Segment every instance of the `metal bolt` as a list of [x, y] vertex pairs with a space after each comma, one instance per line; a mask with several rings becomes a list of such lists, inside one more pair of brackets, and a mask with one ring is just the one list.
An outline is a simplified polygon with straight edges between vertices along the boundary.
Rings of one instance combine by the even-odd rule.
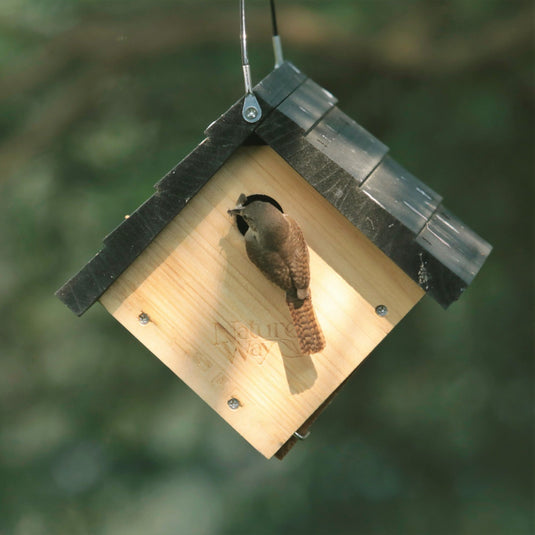
[[247, 119], [252, 120], [256, 119], [258, 115], [258, 111], [255, 107], [251, 106], [245, 109], [245, 116]]
[[150, 322], [150, 318], [149, 315], [144, 312], [142, 312], [138, 317], [139, 323], [142, 325], [146, 325]]
[[241, 405], [239, 400], [236, 398], [232, 398], [227, 401], [227, 403], [228, 405], [231, 410], [237, 410], [240, 406]]
[[375, 308], [376, 315], [383, 317], [387, 315], [388, 311], [388, 309], [386, 305], [381, 305], [383, 304], [379, 305]]

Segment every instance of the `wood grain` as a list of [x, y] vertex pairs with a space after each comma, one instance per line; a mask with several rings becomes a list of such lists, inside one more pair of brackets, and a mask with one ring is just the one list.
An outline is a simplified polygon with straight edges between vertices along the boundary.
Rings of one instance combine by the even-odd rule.
[[[107, 310], [259, 451], [269, 459], [293, 433], [349, 375], [424, 294], [423, 290], [405, 274], [268, 146], [240, 148], [103, 295], [100, 300]], [[327, 341], [326, 350], [311, 357], [301, 356], [283, 293], [267, 280], [247, 258], [243, 239], [228, 212], [242, 192], [247, 194], [262, 193], [275, 198], [301, 225], [309, 246], [311, 257], [311, 289], [315, 309]], [[388, 306], [388, 315], [380, 318], [374, 310], [379, 303]], [[226, 401], [234, 396], [241, 404], [237, 410], [230, 409]], [[137, 317], [144, 311], [151, 321], [143, 326]]]

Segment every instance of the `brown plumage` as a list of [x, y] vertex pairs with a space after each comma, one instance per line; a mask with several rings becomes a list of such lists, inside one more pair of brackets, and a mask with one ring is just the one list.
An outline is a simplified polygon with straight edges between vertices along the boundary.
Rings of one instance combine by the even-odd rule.
[[270, 203], [256, 200], [244, 206], [247, 197], [242, 194], [238, 201], [238, 206], [228, 212], [243, 217], [249, 227], [245, 234], [246, 250], [249, 258], [262, 272], [270, 280], [286, 292], [286, 299], [295, 328], [302, 353], [307, 355], [323, 351], [326, 343], [313, 309], [309, 285], [310, 281], [309, 252], [302, 232], [295, 220], [280, 211]]

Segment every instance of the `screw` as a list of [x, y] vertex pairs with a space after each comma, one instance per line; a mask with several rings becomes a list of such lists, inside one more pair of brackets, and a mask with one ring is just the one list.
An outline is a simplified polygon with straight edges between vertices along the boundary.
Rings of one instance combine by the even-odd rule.
[[142, 312], [138, 317], [139, 323], [142, 325], [146, 325], [150, 322], [150, 318], [149, 315], [144, 312]]
[[383, 304], [379, 305], [375, 308], [376, 315], [383, 317], [387, 315], [388, 311], [388, 309], [386, 305], [381, 305]]
[[231, 410], [237, 410], [240, 406], [241, 405], [239, 400], [236, 398], [232, 398], [227, 401], [227, 403], [228, 405]]
[[255, 107], [251, 106], [245, 110], [245, 114], [246, 118], [251, 120], [256, 119], [258, 115], [258, 111]]

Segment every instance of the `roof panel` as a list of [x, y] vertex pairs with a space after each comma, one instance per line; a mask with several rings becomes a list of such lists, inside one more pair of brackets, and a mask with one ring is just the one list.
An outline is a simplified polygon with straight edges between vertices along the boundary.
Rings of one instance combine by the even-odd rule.
[[344, 169], [356, 180], [357, 184], [361, 184], [377, 165], [388, 151], [387, 147], [339, 109], [335, 107], [326, 114], [307, 135], [307, 139], [311, 144]]
[[417, 235], [441, 202], [442, 197], [427, 186], [390, 157], [386, 156], [379, 165], [366, 180], [361, 187], [363, 191], [377, 203], [395, 217]]
[[297, 88], [294, 92], [279, 105], [277, 109], [302, 128], [306, 132], [330, 110], [335, 105], [337, 101], [335, 97], [309, 78], [304, 83]]
[[308, 78], [292, 64], [286, 61], [278, 68], [260, 82], [254, 89], [255, 94], [260, 97], [272, 107], [276, 107], [296, 89]]
[[416, 239], [416, 242], [429, 252], [444, 265], [469, 285], [482, 266], [492, 247], [443, 206], [441, 206], [427, 223]]
[[268, 75], [254, 90], [264, 112], [259, 123], [246, 123], [242, 116], [243, 99], [239, 100], [207, 129], [207, 138], [162, 179], [156, 185], [158, 191], [105, 239], [103, 249], [56, 293], [77, 315], [86, 311], [213, 175], [232, 153], [254, 133], [275, 150], [309, 183], [412, 278], [441, 304], [447, 306], [456, 299], [477, 273], [491, 250], [491, 246], [440, 205], [441, 197], [386, 155], [388, 148], [335, 106], [336, 99], [288, 62]]

